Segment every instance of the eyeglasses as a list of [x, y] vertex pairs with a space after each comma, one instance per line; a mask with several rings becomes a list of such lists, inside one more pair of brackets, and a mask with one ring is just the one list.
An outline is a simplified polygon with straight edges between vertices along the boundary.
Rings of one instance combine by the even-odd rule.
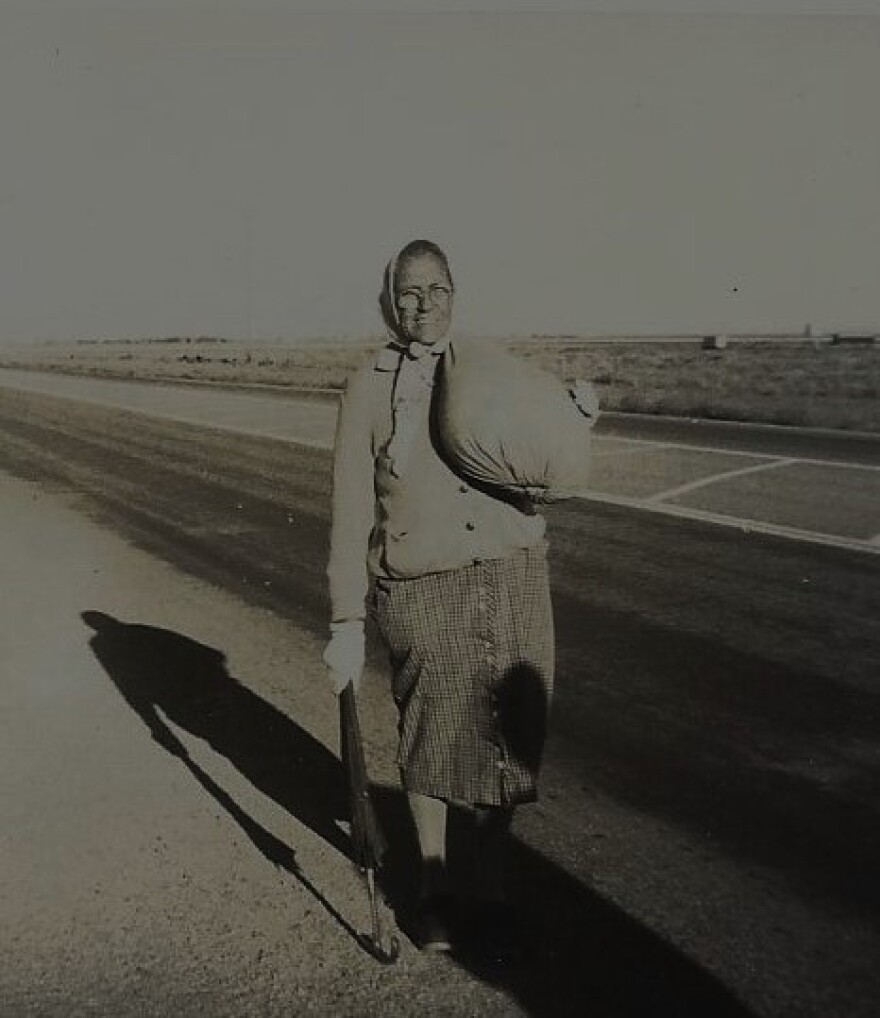
[[431, 286], [426, 290], [415, 288], [408, 288], [397, 295], [396, 300], [397, 307], [401, 310], [409, 311], [416, 310], [426, 298], [432, 306], [443, 305], [451, 299], [452, 292], [449, 287], [437, 284]]

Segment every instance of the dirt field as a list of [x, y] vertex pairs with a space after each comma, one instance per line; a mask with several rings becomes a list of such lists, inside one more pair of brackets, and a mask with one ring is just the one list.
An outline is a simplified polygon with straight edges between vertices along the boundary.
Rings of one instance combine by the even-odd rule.
[[[731, 341], [725, 349], [704, 350], [698, 338], [639, 341], [544, 338], [505, 340], [506, 345], [562, 377], [589, 377], [598, 388], [603, 409], [880, 432], [880, 345], [835, 345], [826, 340], [790, 340], [756, 339]], [[347, 376], [377, 348], [381, 340], [353, 342], [332, 341], [245, 343], [200, 338], [145, 341], [103, 341], [23, 346], [0, 351], [0, 366], [69, 371], [97, 376], [188, 380], [341, 389]]]

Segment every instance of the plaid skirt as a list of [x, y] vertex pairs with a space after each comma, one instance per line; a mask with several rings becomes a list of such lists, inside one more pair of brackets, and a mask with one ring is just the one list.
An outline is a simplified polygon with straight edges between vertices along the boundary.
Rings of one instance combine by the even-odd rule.
[[389, 650], [393, 674], [392, 692], [399, 711], [399, 763], [404, 789], [443, 799], [477, 805], [509, 805], [536, 800], [538, 774], [544, 743], [553, 682], [554, 639], [545, 542], [502, 559], [480, 561], [453, 570], [407, 579], [376, 578], [374, 593], [374, 616]]

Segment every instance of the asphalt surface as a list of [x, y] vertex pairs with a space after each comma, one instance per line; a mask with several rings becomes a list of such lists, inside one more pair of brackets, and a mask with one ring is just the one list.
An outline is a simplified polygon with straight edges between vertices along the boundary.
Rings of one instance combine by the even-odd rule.
[[[521, 811], [512, 867], [518, 899], [532, 931], [533, 953], [526, 964], [497, 970], [472, 957], [418, 972], [435, 1013], [658, 1015], [874, 1016], [880, 992], [880, 867], [880, 626], [880, 567], [874, 554], [594, 501], [566, 503], [549, 511], [559, 663], [558, 683], [540, 805]], [[325, 564], [329, 513], [329, 454], [324, 450], [3, 389], [0, 393], [0, 469], [64, 496], [100, 526], [241, 604], [243, 611], [272, 613], [317, 646], [326, 628]], [[375, 647], [363, 705], [383, 811], [394, 845], [386, 879], [390, 904], [406, 915], [408, 856], [390, 758], [393, 741], [380, 655]], [[271, 796], [271, 778], [258, 775], [266, 690], [253, 682], [240, 731], [231, 726], [211, 742], [217, 752]], [[280, 799], [328, 846], [338, 840], [315, 789]], [[117, 688], [131, 669], [118, 663], [148, 652], [150, 644], [121, 649], [111, 641], [94, 653]], [[412, 984], [385, 969], [382, 1013], [410, 1014]], [[179, 692], [161, 702], [180, 727], [198, 728], [198, 709]], [[282, 973], [267, 1014], [304, 1013]], [[279, 847], [251, 837], [253, 851], [268, 858]], [[106, 1013], [99, 997], [91, 1012], [82, 1001], [66, 1013]], [[173, 757], [173, 742], [159, 740], [151, 751]], [[125, 700], [142, 719], [148, 710], [134, 695]], [[24, 1014], [43, 1013], [36, 990]], [[212, 787], [191, 770], [194, 791]], [[474, 985], [502, 997], [475, 997]], [[386, 981], [400, 980], [397, 998]]]
[[[880, 553], [880, 436], [615, 414], [601, 417], [594, 443], [591, 487], [582, 496], [596, 501], [801, 540]], [[331, 448], [338, 404], [327, 391], [318, 399], [277, 387], [239, 387], [232, 389], [205, 383], [167, 384], [0, 369], [0, 385], [140, 412], [184, 423], [203, 424], [233, 432], [291, 440], [318, 448]]]

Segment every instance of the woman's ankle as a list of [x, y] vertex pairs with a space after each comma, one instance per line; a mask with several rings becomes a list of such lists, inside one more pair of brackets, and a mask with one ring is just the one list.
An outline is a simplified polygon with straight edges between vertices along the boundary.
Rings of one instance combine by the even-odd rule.
[[422, 900], [440, 895], [447, 895], [450, 891], [450, 883], [445, 861], [441, 859], [429, 859], [422, 862], [419, 884], [419, 896]]

